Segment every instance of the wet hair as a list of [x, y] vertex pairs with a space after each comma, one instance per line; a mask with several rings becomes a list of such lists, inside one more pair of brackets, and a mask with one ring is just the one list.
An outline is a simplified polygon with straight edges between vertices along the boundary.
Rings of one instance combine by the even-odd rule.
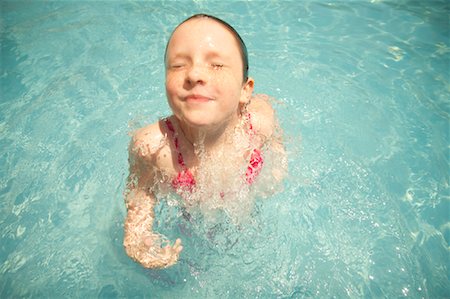
[[215, 21], [221, 24], [230, 31], [237, 41], [239, 46], [240, 51], [243, 64], [243, 79], [245, 83], [248, 78], [249, 64], [248, 59], [248, 55], [246, 46], [243, 40], [236, 30], [229, 24], [223, 20], [211, 15], [205, 14], [196, 14], [186, 19], [177, 26], [173, 31], [166, 45], [164, 57], [164, 61], [166, 64], [168, 46], [173, 34], [179, 26], [192, 19], [207, 18]]

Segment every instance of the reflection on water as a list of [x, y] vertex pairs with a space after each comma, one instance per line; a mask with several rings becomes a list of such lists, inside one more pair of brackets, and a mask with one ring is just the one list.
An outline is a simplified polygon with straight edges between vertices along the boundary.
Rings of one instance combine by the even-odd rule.
[[[2, 57], [0, 127], [2, 134], [0, 150], [1, 244], [0, 249], [1, 297], [52, 297], [56, 296], [113, 298], [118, 297], [325, 297], [330, 294], [340, 298], [412, 296], [430, 298], [448, 297], [450, 291], [447, 283], [449, 230], [448, 219], [448, 48], [448, 5], [447, 1], [420, 2], [314, 3], [280, 2], [230, 3], [177, 2], [163, 3], [40, 3], [2, 2]], [[250, 55], [250, 73], [255, 78], [257, 92], [269, 94], [278, 99], [276, 107], [285, 136], [290, 169], [283, 191], [263, 200], [257, 200], [249, 218], [237, 224], [220, 212], [214, 221], [207, 221], [193, 212], [187, 218], [178, 207], [160, 203], [158, 229], [170, 239], [181, 236], [185, 249], [176, 267], [161, 271], [144, 270], [129, 259], [122, 250], [124, 207], [122, 194], [127, 173], [128, 132], [169, 114], [164, 95], [164, 72], [162, 60], [165, 42], [171, 29], [186, 16], [199, 10], [218, 15], [233, 24], [246, 40]]]

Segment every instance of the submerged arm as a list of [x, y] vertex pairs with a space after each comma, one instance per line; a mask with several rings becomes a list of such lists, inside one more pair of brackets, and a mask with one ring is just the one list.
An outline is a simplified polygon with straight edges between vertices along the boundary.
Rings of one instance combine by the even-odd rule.
[[[182, 248], [180, 239], [177, 239], [173, 246], [167, 245], [161, 249], [161, 240], [158, 234], [153, 232], [154, 210], [154, 206], [156, 201], [154, 195], [149, 189], [153, 180], [153, 176], [149, 173], [151, 168], [145, 162], [140, 151], [130, 148], [130, 173], [128, 181], [128, 188], [125, 200], [127, 208], [127, 216], [125, 220], [124, 231], [124, 240], [123, 244], [126, 252], [132, 259], [138, 262], [146, 268], [163, 268], [168, 267], [176, 263]], [[148, 171], [141, 171], [146, 169]]]
[[153, 208], [155, 201], [154, 197], [146, 192], [134, 190], [130, 192], [128, 196], [135, 197], [139, 203], [135, 204], [128, 204], [128, 212], [125, 222], [124, 245], [126, 252], [131, 258], [139, 263], [146, 268], [164, 268], [175, 264], [182, 249], [181, 242], [178, 238], [173, 246], [168, 245], [161, 249], [161, 242], [158, 234], [155, 234], [152, 230], [154, 218], [154, 212]]

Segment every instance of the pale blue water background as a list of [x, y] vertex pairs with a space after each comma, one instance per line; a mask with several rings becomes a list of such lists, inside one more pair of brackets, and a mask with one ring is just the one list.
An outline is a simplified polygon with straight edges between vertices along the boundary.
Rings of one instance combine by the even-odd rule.
[[[0, 199], [0, 298], [432, 298], [449, 298], [449, 243], [450, 239], [449, 206], [449, 1], [229, 2], [3, 2], [1, 6]], [[251, 222], [240, 228], [224, 223], [208, 231], [189, 227], [162, 209], [161, 228], [170, 236], [181, 236], [185, 246], [180, 263], [171, 269], [159, 271], [145, 270], [131, 261], [122, 250], [122, 225], [125, 214], [122, 196], [127, 170], [128, 131], [169, 114], [164, 93], [163, 51], [169, 32], [184, 18], [196, 12], [212, 13], [233, 24], [246, 41], [250, 55], [250, 73], [255, 78], [257, 91], [272, 95], [280, 101], [276, 106], [286, 137], [290, 171], [283, 193], [260, 201]]]

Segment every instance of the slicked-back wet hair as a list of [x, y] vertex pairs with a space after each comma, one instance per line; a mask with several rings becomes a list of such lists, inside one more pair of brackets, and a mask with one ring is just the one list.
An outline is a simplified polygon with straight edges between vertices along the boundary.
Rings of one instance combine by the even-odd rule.
[[246, 46], [243, 40], [237, 31], [229, 24], [223, 20], [211, 15], [205, 14], [196, 14], [186, 19], [182, 22], [173, 30], [171, 35], [166, 45], [164, 57], [164, 61], [166, 64], [167, 56], [168, 46], [173, 34], [179, 26], [192, 19], [208, 18], [217, 22], [221, 24], [231, 32], [237, 41], [239, 46], [240, 51], [243, 64], [243, 79], [244, 83], [247, 82], [248, 76], [249, 66], [248, 59], [248, 55]]

